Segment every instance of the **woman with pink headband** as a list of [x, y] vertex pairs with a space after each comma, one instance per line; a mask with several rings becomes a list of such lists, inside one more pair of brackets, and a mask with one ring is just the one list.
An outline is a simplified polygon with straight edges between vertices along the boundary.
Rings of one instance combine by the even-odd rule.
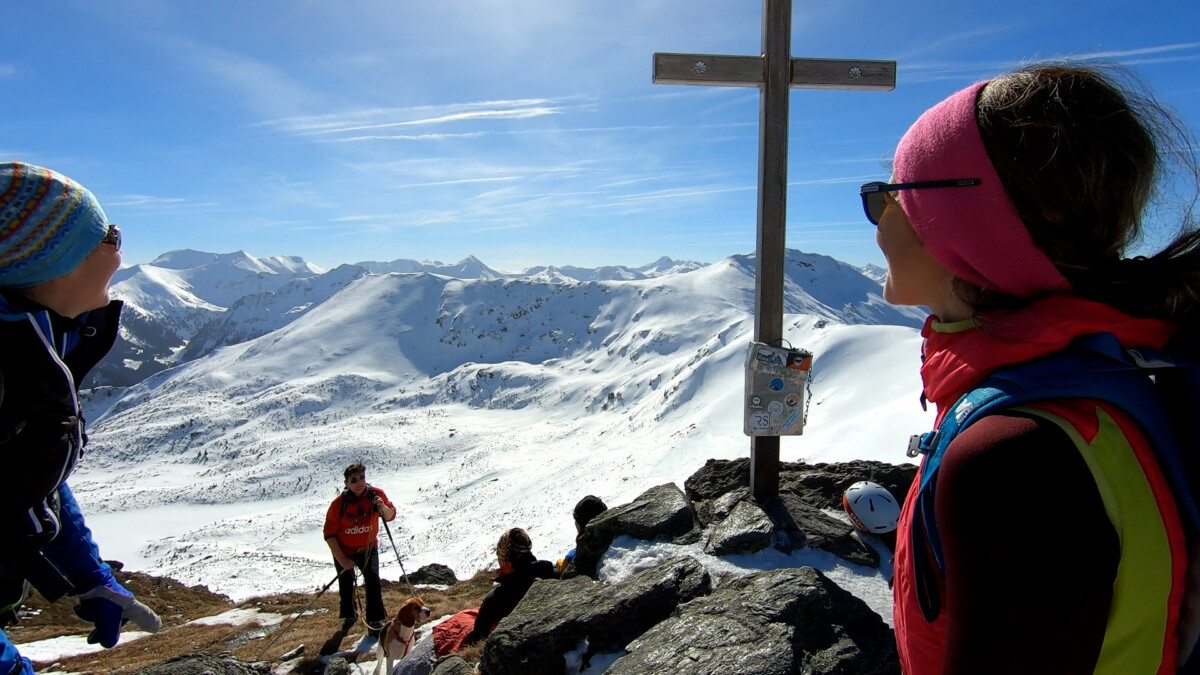
[[[883, 296], [894, 304], [925, 306], [932, 312], [923, 329], [923, 395], [938, 407], [938, 423], [958, 400], [996, 370], [1062, 351], [1080, 336], [1110, 332], [1121, 345], [1180, 349], [1193, 343], [1200, 286], [1200, 234], [1190, 229], [1153, 257], [1125, 257], [1141, 234], [1143, 212], [1160, 179], [1165, 159], [1182, 159], [1194, 182], [1197, 172], [1187, 133], [1149, 97], [1139, 97], [1096, 68], [1045, 65], [1027, 67], [959, 91], [924, 113], [905, 134], [896, 151], [892, 182], [863, 185], [863, 204], [889, 266]], [[1134, 461], [1154, 450], [1135, 422], [1121, 410], [1093, 399], [1062, 398], [989, 413], [954, 437], [941, 457], [934, 490], [922, 492], [920, 473], [904, 503], [895, 554], [894, 617], [901, 666], [908, 675], [952, 673], [1174, 673], [1192, 647], [1179, 633], [1187, 565], [1187, 544], [1178, 510], [1158, 466]], [[941, 555], [935, 567], [929, 526], [915, 504], [928, 495]], [[1092, 456], [1130, 457], [1135, 471], [1105, 473]]]

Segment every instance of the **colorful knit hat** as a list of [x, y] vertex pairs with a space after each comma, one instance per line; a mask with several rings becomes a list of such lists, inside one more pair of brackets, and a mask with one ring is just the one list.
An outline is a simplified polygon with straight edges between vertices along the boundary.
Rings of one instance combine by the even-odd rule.
[[893, 182], [912, 182], [978, 178], [981, 185], [950, 189], [920, 189], [899, 191], [901, 206], [918, 237], [935, 260], [954, 275], [980, 287], [1019, 297], [1030, 297], [1048, 292], [1067, 291], [1072, 287], [1033, 240], [1004, 189], [986, 151], [976, 119], [976, 100], [988, 82], [979, 83], [957, 92], [922, 114], [901, 139], [895, 155]]
[[498, 560], [501, 564], [508, 563], [515, 559], [521, 552], [530, 551], [532, 546], [531, 540], [528, 534], [522, 528], [513, 528], [504, 533], [499, 540], [497, 545], [496, 552]]
[[0, 163], [0, 288], [27, 288], [58, 278], [74, 270], [96, 247], [107, 234], [108, 221], [98, 202], [91, 192], [62, 174], [40, 167], [18, 162]]

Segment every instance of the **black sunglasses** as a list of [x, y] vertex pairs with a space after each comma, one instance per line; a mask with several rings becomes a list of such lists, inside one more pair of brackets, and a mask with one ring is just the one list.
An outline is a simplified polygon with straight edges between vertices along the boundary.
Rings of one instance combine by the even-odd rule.
[[113, 245], [116, 251], [120, 251], [122, 241], [120, 228], [115, 224], [109, 224], [106, 234], [100, 243]]
[[981, 179], [953, 179], [948, 180], [890, 184], [882, 182], [872, 182], [864, 184], [860, 187], [860, 194], [866, 216], [872, 224], [877, 225], [886, 208], [885, 195], [891, 191], [932, 188], [969, 187], [981, 184]]
[[365, 476], [350, 476], [346, 481], [351, 484], [356, 484], [360, 482], [365, 482]]

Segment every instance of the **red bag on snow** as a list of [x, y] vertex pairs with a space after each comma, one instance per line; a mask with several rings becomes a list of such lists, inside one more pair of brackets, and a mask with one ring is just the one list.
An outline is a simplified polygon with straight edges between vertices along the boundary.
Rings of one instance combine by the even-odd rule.
[[478, 613], [478, 608], [469, 608], [461, 611], [439, 624], [432, 629], [434, 646], [437, 656], [440, 657], [455, 653], [461, 649], [474, 627]]

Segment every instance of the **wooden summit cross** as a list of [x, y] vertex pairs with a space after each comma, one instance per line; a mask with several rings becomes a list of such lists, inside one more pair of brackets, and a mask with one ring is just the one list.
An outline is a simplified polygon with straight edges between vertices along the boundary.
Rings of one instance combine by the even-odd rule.
[[[763, 0], [762, 55], [758, 57], [654, 53], [653, 83], [753, 87], [760, 88], [760, 122], [756, 260], [755, 341], [779, 345], [782, 339], [789, 98], [789, 88], [874, 90], [886, 92], [895, 88], [896, 62], [881, 61], [790, 58], [792, 0]], [[779, 494], [779, 436], [754, 436], [751, 445], [751, 492], [761, 502]]]

